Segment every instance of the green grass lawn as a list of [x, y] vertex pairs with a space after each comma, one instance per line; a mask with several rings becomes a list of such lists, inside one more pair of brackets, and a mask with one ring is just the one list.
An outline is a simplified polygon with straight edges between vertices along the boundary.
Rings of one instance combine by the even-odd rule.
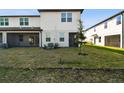
[[107, 46], [100, 46], [94, 45], [90, 45], [88, 46], [93, 47], [99, 49], [108, 50], [112, 52], [117, 52], [115, 53], [123, 54], [124, 56], [124, 48], [120, 48]]
[[[78, 55], [78, 48], [64, 48], [48, 50], [45, 50], [41, 48], [14, 48], [4, 49], [0, 49], [0, 67], [5, 67], [22, 68], [29, 68], [33, 69], [40, 68], [57, 68], [62, 67], [69, 68], [67, 67], [80, 68], [86, 68], [90, 69], [95, 68], [124, 68], [124, 55], [120, 53], [113, 51], [106, 50], [104, 49], [100, 49], [89, 46], [86, 46], [82, 48], [82, 52], [89, 54], [84, 56], [82, 55]], [[61, 61], [64, 64], [60, 64], [60, 59]]]
[[[123, 76], [124, 71], [120, 69], [124, 69], [124, 58], [123, 49], [118, 52], [117, 49], [113, 51], [109, 49], [96, 47], [94, 46], [84, 46], [86, 47], [82, 47], [82, 52], [88, 54], [86, 55], [78, 55], [78, 48], [62, 48], [49, 50], [45, 50], [41, 48], [16, 48], [0, 49], [0, 82], [124, 82], [124, 74]], [[108, 71], [91, 70], [94, 69], [107, 69], [105, 68], [112, 69], [117, 69], [115, 70]], [[81, 70], [83, 69], [90, 69], [88, 70]], [[78, 70], [74, 68], [82, 69]]]

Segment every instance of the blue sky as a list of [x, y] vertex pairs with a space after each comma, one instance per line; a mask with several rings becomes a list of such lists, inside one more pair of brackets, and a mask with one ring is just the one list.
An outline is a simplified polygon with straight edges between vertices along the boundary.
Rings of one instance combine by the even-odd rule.
[[[82, 15], [81, 14], [82, 21], [83, 19], [83, 24], [85, 28], [85, 29], [96, 24], [97, 23], [109, 17], [109, 16], [113, 16], [112, 15], [117, 13], [122, 10], [120, 9], [84, 9], [84, 11]], [[35, 9], [0, 9], [0, 15], [39, 15], [38, 11]]]
[[38, 11], [35, 9], [0, 9], [0, 15], [39, 15]]

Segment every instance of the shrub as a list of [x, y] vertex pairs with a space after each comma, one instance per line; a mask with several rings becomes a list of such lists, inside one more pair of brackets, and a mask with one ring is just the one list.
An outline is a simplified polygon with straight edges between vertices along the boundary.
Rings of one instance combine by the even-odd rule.
[[93, 43], [89, 41], [86, 41], [86, 45], [93, 45]]
[[85, 41], [84, 40], [83, 45], [86, 45], [88, 43]]

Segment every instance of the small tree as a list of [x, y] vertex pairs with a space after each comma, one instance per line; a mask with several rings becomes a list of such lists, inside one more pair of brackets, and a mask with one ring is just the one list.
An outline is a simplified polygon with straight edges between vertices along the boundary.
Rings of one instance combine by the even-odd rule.
[[78, 30], [76, 37], [76, 42], [78, 43], [80, 50], [79, 48], [79, 53], [77, 54], [82, 55], [82, 54], [81, 50], [82, 52], [81, 48], [84, 43], [85, 45], [84, 39], [85, 41], [86, 37], [84, 35], [85, 30], [83, 30], [83, 23], [80, 19], [78, 22], [79, 22], [78, 27], [79, 25]]

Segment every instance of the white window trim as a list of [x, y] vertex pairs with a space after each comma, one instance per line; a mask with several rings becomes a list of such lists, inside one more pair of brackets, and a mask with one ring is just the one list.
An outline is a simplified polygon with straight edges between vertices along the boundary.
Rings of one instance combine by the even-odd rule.
[[[0, 24], [0, 27], [5, 27], [9, 27], [9, 19], [8, 17], [0, 17], [1, 18], [3, 18], [4, 19], [3, 23], [4, 21], [4, 25], [2, 26]], [[6, 23], [5, 19], [7, 19], [8, 19], [8, 25], [5, 25], [5, 21]]]
[[66, 15], [66, 21], [65, 22], [60, 21], [62, 22], [60, 23], [65, 23], [66, 22], [67, 23], [71, 23], [73, 21], [73, 14], [72, 17], [71, 16], [72, 20], [71, 22], [67, 22], [68, 16], [67, 14], [70, 13], [72, 14], [72, 12], [61, 12], [61, 20], [62, 18], [62, 13], [65, 13]]
[[[29, 27], [30, 23], [30, 19], [27, 17], [20, 17], [19, 20], [19, 25], [22, 27]], [[20, 25], [20, 18], [28, 18], [28, 25]], [[27, 21], [23, 21], [23, 23], [25, 22]]]
[[51, 42], [51, 33], [50, 32], [46, 32], [46, 36], [45, 41], [46, 40], [46, 38], [50, 38], [50, 41], [46, 41], [47, 42]]
[[[122, 20], [122, 16], [120, 15], [119, 14], [116, 18], [116, 25], [119, 25], [122, 24]], [[120, 21], [121, 23], [119, 24], [117, 24], [118, 20], [118, 17], [120, 17]]]
[[104, 22], [104, 29], [107, 29], [108, 27], [108, 21]]
[[[59, 32], [59, 40], [60, 43], [64, 43], [65, 41], [65, 36], [65, 32]], [[64, 41], [60, 41], [60, 38], [64, 38]], [[64, 35], [62, 37], [60, 34], [63, 33]]]

